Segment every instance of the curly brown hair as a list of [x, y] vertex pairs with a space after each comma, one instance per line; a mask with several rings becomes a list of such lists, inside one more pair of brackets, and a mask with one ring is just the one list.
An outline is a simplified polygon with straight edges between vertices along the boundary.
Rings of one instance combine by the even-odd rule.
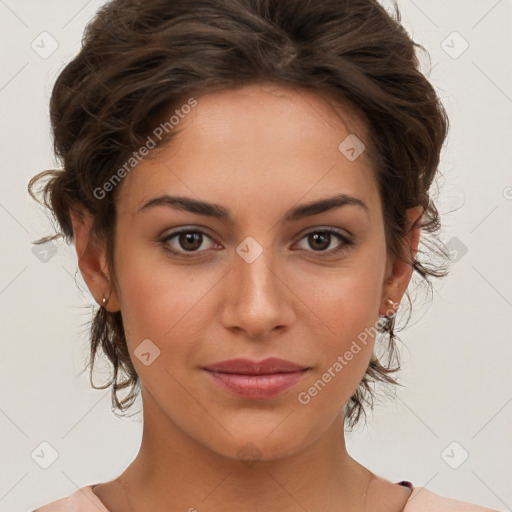
[[[90, 235], [105, 243], [110, 274], [115, 276], [114, 260], [115, 198], [120, 185], [100, 198], [95, 191], [146, 142], [153, 129], [189, 97], [263, 81], [311, 90], [327, 99], [337, 99], [352, 106], [364, 118], [370, 137], [368, 145], [382, 203], [388, 257], [406, 260], [433, 292], [430, 277], [442, 277], [448, 274], [449, 255], [439, 239], [440, 217], [429, 191], [438, 170], [440, 155], [448, 130], [448, 116], [432, 85], [420, 71], [415, 49], [427, 50], [412, 40], [401, 23], [401, 15], [395, 1], [394, 15], [374, 0], [113, 0], [104, 5], [85, 29], [80, 52], [60, 73], [51, 94], [50, 108], [55, 154], [63, 168], [41, 172], [29, 181], [29, 194], [38, 201], [33, 189], [43, 176], [49, 178], [42, 188], [42, 202], [53, 214], [63, 232], [32, 242], [39, 244], [64, 236], [68, 244], [73, 238], [70, 210], [79, 214], [83, 207], [94, 217]], [[127, 347], [121, 311], [109, 312], [100, 306], [90, 327], [90, 384], [97, 390], [112, 386], [113, 410], [125, 411], [134, 403], [141, 386]], [[392, 374], [400, 369], [394, 318], [385, 328], [387, 364], [374, 353], [360, 385], [346, 405], [346, 422], [352, 428], [365, 413], [364, 404], [373, 408], [375, 394], [371, 385], [377, 381], [398, 384]], [[421, 205], [425, 212], [419, 219], [422, 235], [420, 242], [426, 249], [410, 259], [405, 250], [406, 210]], [[94, 386], [92, 372], [99, 347], [113, 366], [113, 375], [106, 385]], [[117, 392], [129, 387], [128, 395], [120, 402]], [[177, 131], [172, 129], [160, 142], [169, 142]]]

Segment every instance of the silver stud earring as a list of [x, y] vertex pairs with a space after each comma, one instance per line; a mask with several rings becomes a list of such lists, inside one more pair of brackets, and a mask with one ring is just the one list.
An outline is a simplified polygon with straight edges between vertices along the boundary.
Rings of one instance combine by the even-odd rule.
[[391, 324], [393, 319], [396, 317], [396, 309], [399, 305], [399, 303], [392, 302], [391, 298], [387, 298], [387, 302], [392, 306], [393, 312], [391, 315], [379, 315], [379, 318], [377, 322], [377, 330], [380, 332], [386, 332]]

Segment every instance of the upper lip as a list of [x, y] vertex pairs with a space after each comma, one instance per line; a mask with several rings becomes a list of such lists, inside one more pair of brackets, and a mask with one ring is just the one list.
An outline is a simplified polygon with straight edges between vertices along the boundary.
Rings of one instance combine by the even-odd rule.
[[308, 369], [308, 367], [282, 359], [270, 357], [261, 361], [255, 361], [248, 359], [240, 358], [218, 362], [204, 367], [207, 370], [217, 372], [239, 374], [259, 375], [299, 371]]

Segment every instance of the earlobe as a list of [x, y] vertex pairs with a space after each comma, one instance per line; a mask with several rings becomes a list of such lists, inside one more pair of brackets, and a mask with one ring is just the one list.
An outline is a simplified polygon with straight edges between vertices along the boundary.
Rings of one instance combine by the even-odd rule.
[[[79, 211], [71, 211], [70, 215], [73, 228], [73, 239], [77, 255], [79, 268], [86, 284], [98, 304], [109, 311], [117, 311], [120, 309], [112, 281], [110, 277], [106, 261], [105, 248], [104, 244], [99, 243], [91, 233], [94, 217], [82, 207]], [[103, 298], [107, 299], [105, 304]]]

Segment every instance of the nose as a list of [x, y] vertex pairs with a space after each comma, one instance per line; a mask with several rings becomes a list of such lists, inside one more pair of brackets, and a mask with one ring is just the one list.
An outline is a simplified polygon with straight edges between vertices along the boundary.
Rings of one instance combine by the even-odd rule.
[[272, 335], [275, 331], [282, 330], [291, 325], [294, 318], [294, 312], [292, 302], [293, 294], [286, 283], [287, 279], [273, 258], [270, 249], [265, 249], [258, 258], [249, 263], [237, 254], [235, 256], [232, 270], [228, 274], [224, 290], [224, 304], [221, 319], [226, 329], [244, 331], [248, 337], [261, 339]]

